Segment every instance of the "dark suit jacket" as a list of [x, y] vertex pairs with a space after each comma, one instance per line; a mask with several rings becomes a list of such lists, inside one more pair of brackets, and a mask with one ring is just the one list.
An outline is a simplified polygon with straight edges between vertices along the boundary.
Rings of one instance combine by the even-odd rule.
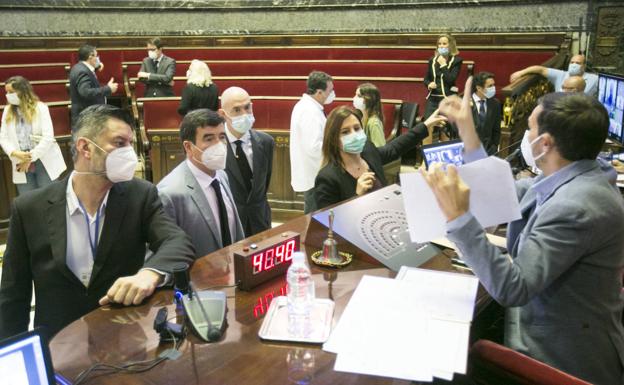
[[267, 193], [271, 179], [274, 144], [274, 139], [266, 133], [250, 129], [253, 158], [253, 176], [251, 190], [248, 194], [231, 145], [228, 142], [226, 170], [241, 222], [247, 237], [265, 230], [271, 228], [271, 210], [267, 198]]
[[[380, 147], [376, 147], [368, 140], [361, 154], [361, 156], [368, 164], [371, 171], [375, 173], [375, 176], [383, 187], [387, 184], [384, 173], [383, 165], [397, 159], [404, 153], [409, 150], [414, 148], [422, 139], [428, 136], [428, 131], [424, 123], [420, 123], [405, 134], [397, 137], [385, 145]], [[331, 163], [324, 166], [319, 172], [315, 180], [314, 194], [317, 210], [356, 196], [356, 190], [357, 180], [341, 166], [336, 164]]]
[[160, 64], [156, 67], [153, 60], [148, 57], [144, 58], [140, 68], [140, 72], [149, 72], [150, 74], [149, 79], [140, 78], [140, 81], [144, 82], [146, 85], [144, 97], [159, 97], [174, 96], [173, 88], [171, 83], [175, 74], [175, 68], [176, 64], [175, 60], [167, 56], [163, 55], [160, 60]]
[[492, 155], [497, 152], [500, 140], [502, 114], [501, 103], [495, 98], [490, 98], [486, 100], [486, 113], [485, 120], [481, 122], [478, 115], [478, 105], [473, 104], [472, 108], [473, 114], [473, 118], [478, 135], [488, 155]]
[[194, 84], [188, 84], [183, 88], [180, 104], [177, 110], [178, 114], [184, 116], [190, 111], [202, 108], [207, 108], [214, 111], [218, 111], [218, 99], [219, 91], [217, 85], [213, 83], [206, 87], [200, 87]]
[[[110, 191], [105, 211], [105, 217], [89, 287], [85, 287], [66, 265], [67, 232], [66, 215], [67, 207], [66, 192], [68, 177], [37, 190], [20, 196], [12, 204], [9, 235], [4, 260], [0, 290], [0, 339], [28, 330], [33, 281], [36, 295], [35, 326], [44, 325], [54, 334], [73, 321], [97, 308], [99, 299], [104, 296], [117, 278], [136, 274], [143, 266], [170, 273], [173, 265], [179, 262], [192, 263], [195, 254], [189, 238], [164, 213], [156, 188], [148, 182], [137, 179], [127, 182], [114, 184]], [[155, 254], [145, 262], [146, 242]]]
[[72, 130], [75, 130], [75, 124], [81, 111], [92, 105], [99, 104], [105, 104], [105, 97], [111, 95], [111, 89], [107, 86], [100, 86], [99, 82], [96, 76], [83, 62], [79, 62], [72, 67], [69, 77], [70, 85], [71, 111], [71, 116]]
[[427, 87], [430, 82], [436, 82], [437, 88], [431, 91], [431, 94], [436, 95], [445, 95], [447, 96], [458, 93], [456, 91], [452, 91], [451, 88], [456, 86], [455, 83], [460, 71], [463, 60], [460, 56], [452, 56], [448, 61], [447, 66], [441, 68], [437, 61], [436, 62], [437, 55], [429, 59], [427, 72], [424, 81], [425, 87]]

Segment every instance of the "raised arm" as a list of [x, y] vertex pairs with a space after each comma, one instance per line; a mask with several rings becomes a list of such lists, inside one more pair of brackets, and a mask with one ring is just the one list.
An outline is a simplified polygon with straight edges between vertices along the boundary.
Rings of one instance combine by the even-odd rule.
[[509, 79], [510, 83], [513, 83], [522, 77], [528, 75], [533, 74], [537, 74], [546, 77], [548, 73], [548, 68], [543, 66], [538, 65], [534, 65], [519, 71], [517, 71], [511, 74]]

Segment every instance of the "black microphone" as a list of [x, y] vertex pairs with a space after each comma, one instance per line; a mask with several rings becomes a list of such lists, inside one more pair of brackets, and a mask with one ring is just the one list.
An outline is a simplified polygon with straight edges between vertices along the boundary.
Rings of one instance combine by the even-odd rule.
[[204, 319], [206, 322], [208, 327], [207, 336], [209, 341], [216, 341], [220, 339], [222, 335], [221, 330], [215, 327], [210, 320], [207, 312], [202, 303], [202, 301], [191, 283], [189, 282], [189, 286], [190, 291], [195, 296], [194, 301], [189, 292], [189, 299], [198, 305], [199, 309], [200, 309]]
[[173, 275], [174, 279], [174, 290], [176, 294], [180, 293], [183, 295], [189, 293], [189, 275], [188, 273], [189, 265], [185, 263], [179, 263], [174, 266], [172, 270]]
[[519, 140], [503, 148], [496, 152], [497, 153], [492, 154], [492, 156], [497, 156], [502, 152], [522, 142], [522, 140]]
[[[218, 291], [203, 290], [198, 293], [189, 279], [188, 268], [188, 264], [181, 264], [175, 266], [173, 270], [174, 280], [175, 299], [182, 304], [188, 322], [198, 337], [205, 341], [211, 342], [219, 340], [221, 338], [225, 324], [226, 302], [227, 304], [225, 293]], [[218, 326], [212, 323], [209, 313], [212, 315], [212, 318], [218, 321]], [[210, 310], [208, 312], [204, 306], [204, 301]]]
[[504, 159], [505, 161], [509, 162], [511, 161], [518, 156], [521, 152], [521, 148], [518, 148], [515, 150], [509, 155]]

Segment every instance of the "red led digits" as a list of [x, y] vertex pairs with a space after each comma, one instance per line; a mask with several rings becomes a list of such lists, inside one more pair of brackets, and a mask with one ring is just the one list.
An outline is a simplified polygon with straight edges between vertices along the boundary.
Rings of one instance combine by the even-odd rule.
[[264, 270], [268, 270], [274, 267], [274, 249], [268, 249], [270, 250], [266, 250], [265, 255]]
[[295, 239], [290, 239], [286, 244], [285, 260], [288, 261], [289, 261], [292, 259], [292, 255], [295, 250], [296, 243]]
[[252, 259], [253, 269], [253, 274], [257, 274], [263, 270], [263, 257], [264, 253], [260, 251], [260, 253], [253, 255]]

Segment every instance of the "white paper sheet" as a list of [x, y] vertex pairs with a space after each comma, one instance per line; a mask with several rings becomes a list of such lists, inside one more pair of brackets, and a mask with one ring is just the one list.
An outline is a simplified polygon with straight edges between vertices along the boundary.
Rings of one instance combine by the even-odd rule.
[[360, 282], [323, 349], [338, 354], [333, 370], [419, 381], [432, 381], [433, 376], [451, 380], [454, 373], [465, 373], [470, 327], [478, 283], [475, 277], [451, 273], [402, 267], [396, 279], [364, 276]]
[[[458, 171], [460, 176], [471, 189], [470, 198], [470, 211], [476, 218], [482, 226], [487, 227], [509, 222], [521, 218], [514, 182], [509, 163], [497, 157], [490, 157], [458, 167]], [[444, 236], [446, 232], [445, 226], [446, 220], [438, 205], [434, 195], [420, 173], [401, 173], [402, 194], [409, 227], [411, 240], [415, 242], [424, 242]]]
[[340, 318], [329, 339], [323, 346], [323, 350], [339, 353], [333, 370], [405, 379], [416, 381], [432, 381], [431, 367], [426, 346], [428, 343], [426, 314], [417, 295], [403, 293], [404, 287], [399, 281], [387, 278], [364, 276], [361, 281]]

